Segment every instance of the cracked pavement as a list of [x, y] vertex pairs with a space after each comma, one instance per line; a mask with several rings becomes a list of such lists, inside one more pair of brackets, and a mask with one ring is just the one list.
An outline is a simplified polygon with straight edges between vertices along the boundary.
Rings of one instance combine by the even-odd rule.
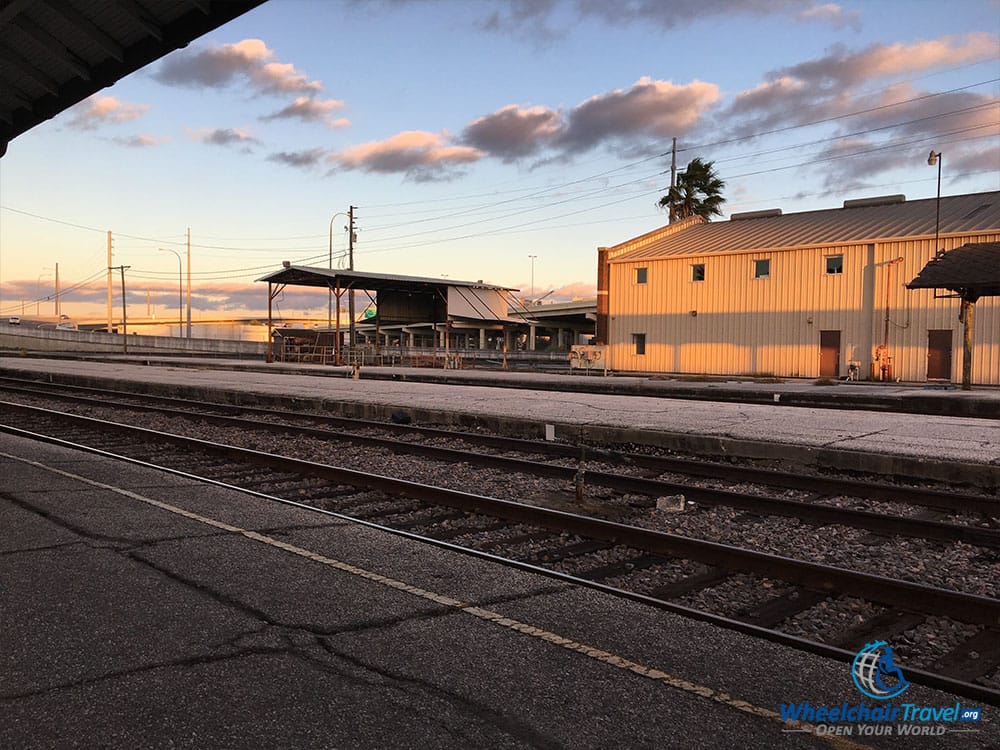
[[[704, 698], [719, 688], [766, 709], [799, 692], [816, 701], [851, 699], [845, 667], [604, 595], [344, 522], [179, 477], [0, 434], [0, 748], [472, 748], [603, 748], [818, 747], [814, 736], [782, 734], [780, 724]], [[702, 692], [675, 689], [569, 649], [468, 614], [453, 602], [465, 602], [708, 685]], [[109, 483], [188, 513], [186, 517], [111, 490]], [[336, 568], [324, 560], [379, 574], [379, 580]], [[199, 522], [200, 516], [234, 526], [235, 531]], [[57, 468], [62, 475], [4, 454]], [[381, 584], [403, 581], [417, 590]], [[292, 553], [283, 544], [315, 556]]]

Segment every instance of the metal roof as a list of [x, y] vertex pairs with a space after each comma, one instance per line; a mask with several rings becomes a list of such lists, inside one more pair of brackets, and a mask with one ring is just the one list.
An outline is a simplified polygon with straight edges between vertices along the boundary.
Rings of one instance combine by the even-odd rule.
[[263, 0], [6, 0], [0, 3], [0, 156], [6, 153], [8, 143], [36, 125], [56, 115], [94, 93], [263, 3]]
[[906, 286], [911, 289], [948, 289], [973, 302], [983, 296], [1000, 296], [1000, 241], [987, 243], [970, 243], [941, 254], [929, 261], [914, 280]]
[[[609, 262], [625, 262], [676, 256], [776, 250], [833, 245], [857, 244], [935, 236], [937, 198], [897, 202], [873, 200], [873, 204], [781, 215], [769, 215], [719, 222], [687, 221], [684, 226], [670, 225], [609, 248]], [[940, 236], [1000, 230], [1000, 191], [940, 197]]]
[[360, 289], [380, 292], [385, 291], [396, 291], [405, 292], [418, 289], [456, 287], [475, 288], [503, 291], [516, 291], [515, 289], [478, 282], [445, 279], [396, 275], [290, 265], [258, 279], [259, 282], [323, 288]]

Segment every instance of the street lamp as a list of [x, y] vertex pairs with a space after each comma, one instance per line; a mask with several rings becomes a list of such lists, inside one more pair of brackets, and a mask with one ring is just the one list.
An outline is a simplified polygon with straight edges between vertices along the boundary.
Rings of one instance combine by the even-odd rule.
[[534, 295], [534, 267], [535, 259], [539, 256], [532, 254], [527, 255], [531, 261], [531, 297], [533, 301]]
[[943, 161], [943, 157], [942, 153], [931, 150], [927, 162], [931, 166], [938, 165], [937, 186], [936, 211], [935, 232], [935, 255], [941, 252], [939, 245], [940, 209], [941, 185], [941, 173]]
[[179, 285], [179, 311], [178, 315], [179, 337], [183, 337], [183, 281], [182, 262], [180, 254], [176, 250], [161, 248], [157, 248], [161, 251], [173, 253], [177, 257], [178, 263]]
[[[349, 216], [349, 213], [343, 212], [337, 212], [331, 217], [329, 229], [329, 269], [332, 270], [332, 252], [333, 226], [334, 220], [339, 216]], [[328, 288], [328, 329], [332, 328], [332, 305], [333, 293], [332, 288]], [[338, 310], [338, 319], [339, 317], [339, 308]]]

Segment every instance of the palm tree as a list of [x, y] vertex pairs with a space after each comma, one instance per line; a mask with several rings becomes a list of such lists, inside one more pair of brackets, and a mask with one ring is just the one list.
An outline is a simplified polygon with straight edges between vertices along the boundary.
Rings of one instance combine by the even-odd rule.
[[657, 205], [670, 211], [672, 221], [699, 215], [710, 221], [714, 215], [722, 216], [721, 205], [726, 201], [720, 194], [726, 183], [718, 177], [714, 170], [714, 162], [703, 162], [700, 157], [692, 160], [685, 171], [678, 174], [676, 184], [658, 201]]

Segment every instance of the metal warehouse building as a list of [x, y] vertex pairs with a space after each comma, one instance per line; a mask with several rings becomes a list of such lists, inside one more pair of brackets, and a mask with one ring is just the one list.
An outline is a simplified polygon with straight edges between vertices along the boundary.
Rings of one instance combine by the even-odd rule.
[[[931, 289], [910, 290], [905, 287], [937, 253], [965, 245], [1000, 241], [1000, 191], [912, 201], [898, 195], [845, 202], [843, 208], [782, 215], [780, 210], [734, 214], [730, 221], [710, 222], [695, 216], [608, 248], [598, 248], [598, 296], [597, 341], [608, 345], [609, 368], [620, 371], [795, 377], [850, 377], [914, 381], [937, 380], [958, 381], [962, 376], [960, 301]], [[975, 306], [973, 380], [978, 384], [1000, 384], [1000, 298], [984, 296]]]

